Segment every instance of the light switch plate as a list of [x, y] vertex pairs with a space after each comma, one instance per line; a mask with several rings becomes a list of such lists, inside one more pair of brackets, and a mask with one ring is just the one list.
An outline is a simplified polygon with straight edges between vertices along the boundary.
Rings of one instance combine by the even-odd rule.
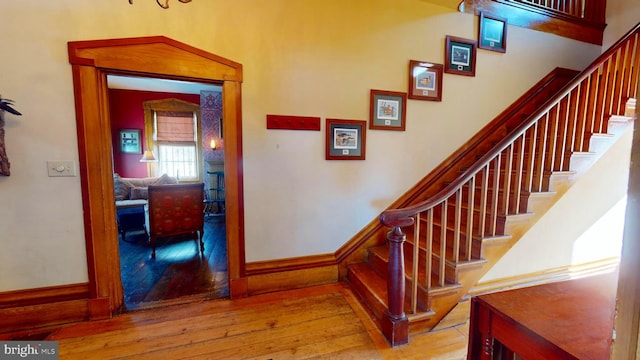
[[65, 161], [47, 161], [48, 177], [72, 177], [76, 176], [75, 163], [69, 159]]

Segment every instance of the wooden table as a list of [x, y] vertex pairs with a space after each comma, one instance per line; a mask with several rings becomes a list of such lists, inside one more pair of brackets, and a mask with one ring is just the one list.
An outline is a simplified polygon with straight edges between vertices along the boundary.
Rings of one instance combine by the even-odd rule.
[[609, 359], [612, 334], [617, 284], [617, 272], [612, 273], [500, 292], [480, 296], [472, 298], [468, 359], [513, 359], [516, 353], [523, 359], [593, 359], [598, 360]]

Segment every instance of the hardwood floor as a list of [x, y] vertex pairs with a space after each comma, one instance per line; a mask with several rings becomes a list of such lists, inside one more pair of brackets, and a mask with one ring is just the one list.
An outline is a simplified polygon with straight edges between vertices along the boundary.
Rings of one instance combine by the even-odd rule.
[[225, 220], [223, 216], [206, 216], [204, 234], [205, 252], [201, 256], [196, 239], [158, 239], [156, 249], [156, 259], [151, 259], [151, 249], [147, 242], [147, 237], [143, 231], [127, 233], [125, 240], [119, 239], [120, 251], [121, 271], [127, 311], [158, 305], [159, 302], [194, 296], [211, 299], [228, 297], [227, 257], [225, 231]]
[[468, 325], [453, 327], [434, 332], [410, 336], [410, 344], [392, 350], [346, 284], [338, 283], [307, 288], [253, 296], [248, 298], [229, 300], [210, 300], [160, 308], [133, 311], [107, 320], [74, 324], [54, 330], [45, 340], [57, 340], [60, 359], [433, 359], [466, 359]]

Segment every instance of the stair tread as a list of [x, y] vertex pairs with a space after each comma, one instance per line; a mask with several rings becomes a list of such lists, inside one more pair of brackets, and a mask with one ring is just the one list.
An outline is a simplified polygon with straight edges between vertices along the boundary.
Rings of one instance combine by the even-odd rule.
[[386, 304], [387, 300], [387, 296], [386, 279], [385, 279], [366, 263], [360, 263], [356, 264], [352, 264], [349, 266], [349, 270], [354, 272], [356, 275], [364, 277], [371, 282], [367, 282], [370, 288], [373, 292], [382, 302]]

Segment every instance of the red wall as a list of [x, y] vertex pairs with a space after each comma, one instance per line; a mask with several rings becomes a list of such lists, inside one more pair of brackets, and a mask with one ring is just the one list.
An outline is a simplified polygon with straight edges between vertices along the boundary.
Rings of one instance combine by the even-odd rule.
[[143, 101], [171, 98], [175, 98], [197, 104], [200, 104], [200, 95], [158, 92], [153, 92], [129, 90], [109, 89], [109, 104], [111, 124], [112, 140], [112, 151], [114, 171], [122, 177], [129, 177], [136, 178], [147, 177], [147, 165], [139, 161], [143, 154], [124, 154], [120, 152], [119, 135], [120, 130], [125, 129], [137, 129], [141, 130], [141, 139], [143, 150], [145, 142]]

